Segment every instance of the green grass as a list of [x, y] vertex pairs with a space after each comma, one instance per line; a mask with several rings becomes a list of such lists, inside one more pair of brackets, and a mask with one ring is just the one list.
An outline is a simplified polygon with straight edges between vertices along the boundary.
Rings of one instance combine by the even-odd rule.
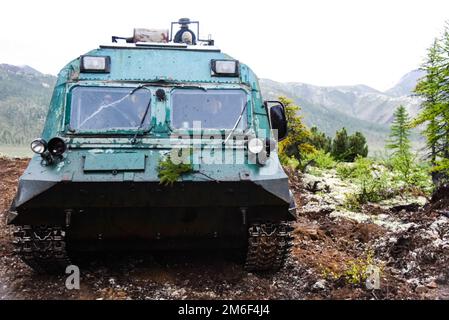
[[0, 154], [1, 156], [14, 157], [31, 157], [33, 154], [29, 147], [30, 146], [21, 146], [5, 145], [1, 145], [0, 143]]

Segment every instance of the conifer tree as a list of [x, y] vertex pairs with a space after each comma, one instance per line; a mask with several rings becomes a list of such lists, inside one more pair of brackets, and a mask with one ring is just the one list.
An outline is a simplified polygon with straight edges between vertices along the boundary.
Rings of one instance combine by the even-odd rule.
[[356, 132], [356, 133], [348, 137], [348, 149], [346, 153], [345, 160], [353, 163], [358, 156], [364, 157], [367, 157], [368, 153], [368, 147], [366, 139], [364, 135], [360, 132]]
[[358, 156], [365, 157], [368, 155], [368, 148], [366, 139], [361, 132], [357, 132], [352, 135], [348, 135], [347, 131], [344, 126], [341, 130], [337, 131], [335, 136], [332, 142], [332, 150], [331, 154], [336, 160], [341, 161], [350, 162], [354, 162]]
[[394, 119], [390, 129], [391, 130], [389, 138], [387, 142], [386, 148], [392, 150], [392, 163], [396, 171], [398, 171], [401, 175], [401, 180], [407, 184], [412, 184], [411, 175], [412, 175], [414, 158], [411, 152], [411, 145], [409, 137], [410, 135], [410, 117], [405, 107], [401, 105], [394, 111]]
[[332, 143], [332, 156], [337, 160], [341, 161], [345, 161], [345, 154], [348, 148], [348, 135], [346, 130], [347, 129], [343, 127], [341, 130], [337, 131]]
[[332, 139], [322, 132], [315, 126], [313, 126], [310, 130], [310, 132], [309, 143], [313, 146], [318, 150], [322, 150], [326, 153], [327, 153], [331, 152], [332, 140]]
[[410, 118], [408, 113], [406, 109], [402, 104], [394, 111], [394, 119], [390, 129], [391, 130], [389, 138], [386, 147], [393, 151], [393, 156], [406, 156], [410, 153], [411, 145], [409, 137], [410, 135]]
[[448, 175], [449, 171], [449, 27], [446, 27], [442, 37], [435, 40], [431, 47], [429, 48], [426, 61], [422, 66], [422, 70], [426, 73], [425, 77], [418, 83], [415, 89], [415, 93], [423, 99], [420, 112], [413, 122], [414, 126], [425, 125], [423, 133], [426, 138], [429, 155], [433, 168], [433, 180], [437, 184]]

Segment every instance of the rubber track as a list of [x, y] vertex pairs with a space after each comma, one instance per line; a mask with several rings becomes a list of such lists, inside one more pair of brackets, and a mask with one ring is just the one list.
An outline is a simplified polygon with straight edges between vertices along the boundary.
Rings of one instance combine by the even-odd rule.
[[292, 237], [291, 236], [291, 232], [293, 229], [290, 224], [283, 222], [278, 224], [267, 223], [263, 224], [252, 224], [249, 229], [248, 242], [247, 259], [246, 257], [245, 270], [252, 272], [266, 272], [279, 270], [284, 264], [290, 250]]
[[16, 254], [29, 266], [38, 273], [49, 273], [53, 274], [60, 273], [64, 273], [67, 266], [71, 265], [70, 259], [66, 251], [65, 232], [61, 227], [53, 226], [40, 226], [36, 227], [28, 226], [20, 226], [14, 233], [15, 238], [14, 242]]

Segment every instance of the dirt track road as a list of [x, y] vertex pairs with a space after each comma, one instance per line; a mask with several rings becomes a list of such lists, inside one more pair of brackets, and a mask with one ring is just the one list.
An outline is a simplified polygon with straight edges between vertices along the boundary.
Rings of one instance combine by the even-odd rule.
[[[301, 211], [295, 231], [295, 244], [292, 257], [284, 269], [274, 275], [256, 275], [245, 272], [235, 256], [227, 253], [213, 252], [182, 252], [140, 256], [97, 255], [93, 257], [83, 257], [81, 265], [81, 290], [70, 291], [65, 288], [65, 276], [48, 276], [35, 274], [15, 256], [11, 244], [11, 229], [5, 225], [5, 213], [14, 195], [18, 177], [27, 165], [27, 160], [0, 158], [0, 219], [0, 299], [370, 299], [447, 298], [447, 281], [442, 274], [437, 273], [438, 265], [422, 264], [421, 275], [415, 275], [413, 270], [406, 274], [400, 273], [402, 260], [407, 259], [407, 254], [417, 245], [398, 247], [394, 254], [381, 246], [376, 251], [376, 257], [385, 267], [382, 273], [380, 290], [368, 291], [363, 284], [350, 284], [341, 279], [332, 279], [325, 273], [330, 270], [337, 271], [355, 259], [362, 258], [368, 249], [394, 236], [385, 229], [374, 224], [331, 218], [328, 212], [313, 212]], [[298, 177], [294, 174], [291, 185], [296, 192], [298, 201], [302, 206], [309, 201]]]
[[[0, 237], [0, 299], [186, 299], [206, 299], [229, 298], [242, 299], [275, 298], [300, 298], [300, 291], [296, 292], [295, 286], [286, 275], [287, 271], [282, 272], [275, 276], [259, 277], [245, 272], [234, 256], [227, 253], [211, 252], [184, 252], [141, 256], [130, 256], [104, 255], [94, 258], [85, 256], [81, 265], [81, 290], [70, 291], [65, 288], [65, 276], [56, 277], [36, 274], [19, 260], [14, 254], [11, 244], [11, 228], [5, 225], [6, 211], [15, 193], [17, 180], [27, 164], [27, 160], [16, 160], [0, 158], [0, 179], [1, 187], [0, 210], [1, 214]], [[301, 286], [300, 277], [296, 276], [296, 284]]]

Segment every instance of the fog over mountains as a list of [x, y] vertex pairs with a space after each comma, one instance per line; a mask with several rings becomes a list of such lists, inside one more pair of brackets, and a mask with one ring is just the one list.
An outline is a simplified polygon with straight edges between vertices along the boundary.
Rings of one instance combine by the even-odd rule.
[[[304, 117], [305, 123], [310, 126], [316, 126], [329, 135], [333, 136], [337, 130], [345, 126], [350, 132], [361, 131], [367, 136], [371, 151], [382, 149], [389, 130], [395, 108], [400, 105], [404, 105], [412, 116], [417, 114], [420, 102], [418, 98], [412, 96], [412, 92], [419, 78], [423, 76], [422, 72], [417, 69], [403, 76], [396, 86], [384, 92], [379, 91], [364, 85], [325, 87], [301, 83], [281, 83], [266, 79], [261, 79], [260, 83], [265, 99], [276, 99], [282, 95], [291, 99], [301, 106], [300, 114]], [[27, 144], [40, 133], [51, 96], [52, 89], [57, 77], [50, 75], [45, 75], [29, 66], [16, 66], [5, 64], [0, 64], [0, 144]]]

